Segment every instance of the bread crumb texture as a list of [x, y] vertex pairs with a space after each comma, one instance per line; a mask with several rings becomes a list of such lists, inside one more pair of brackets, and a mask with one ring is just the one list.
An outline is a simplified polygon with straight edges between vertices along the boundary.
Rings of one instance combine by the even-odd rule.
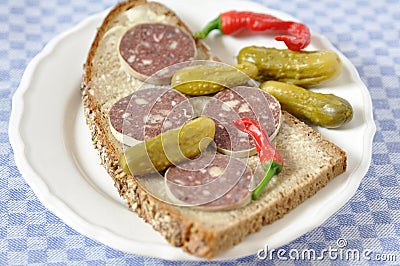
[[[188, 30], [172, 11], [158, 3], [148, 3], [142, 0], [133, 0], [118, 4], [105, 19], [94, 40], [86, 62], [82, 86], [82, 96], [86, 120], [90, 130], [94, 147], [98, 150], [100, 161], [113, 179], [121, 197], [125, 200], [129, 208], [161, 234], [170, 243], [193, 255], [210, 259], [242, 241], [247, 235], [259, 231], [262, 227], [278, 219], [326, 185], [329, 180], [346, 170], [346, 153], [332, 143], [323, 139], [321, 135], [288, 113], [283, 111], [283, 122], [279, 133], [276, 138], [276, 145], [285, 161], [283, 171], [272, 179], [259, 200], [253, 201], [245, 207], [229, 211], [208, 212], [166, 204], [147, 194], [134, 178], [125, 174], [118, 166], [118, 157], [123, 148], [121, 143], [115, 140], [110, 130], [107, 115], [110, 108], [114, 102], [136, 90], [142, 83], [125, 73], [119, 62], [117, 46], [120, 38], [126, 29], [135, 21], [150, 21], [159, 20], [178, 25]], [[206, 46], [200, 42], [196, 42], [201, 56], [212, 58], [211, 54]], [[258, 162], [257, 156], [249, 159], [249, 166], [254, 170]], [[125, 10], [137, 7], [135, 12]]]

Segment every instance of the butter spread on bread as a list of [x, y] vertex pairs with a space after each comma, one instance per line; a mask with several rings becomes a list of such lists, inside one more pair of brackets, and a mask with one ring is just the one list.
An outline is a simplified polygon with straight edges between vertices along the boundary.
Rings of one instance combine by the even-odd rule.
[[[282, 112], [282, 121], [280, 129], [275, 139], [276, 145], [286, 164], [281, 173], [272, 179], [264, 192], [257, 201], [252, 201], [245, 206], [226, 211], [217, 211], [211, 212], [169, 204], [155, 197], [134, 177], [125, 173], [118, 165], [119, 156], [123, 151], [123, 145], [113, 136], [108, 119], [110, 108], [114, 103], [136, 91], [144, 83], [125, 72], [119, 58], [117, 46], [122, 34], [138, 20], [167, 23], [190, 31], [176, 14], [162, 4], [140, 0], [130, 0], [116, 5], [108, 14], [99, 28], [90, 49], [85, 65], [82, 87], [82, 98], [85, 117], [91, 133], [94, 146], [98, 151], [102, 164], [111, 176], [120, 195], [126, 202], [129, 208], [161, 234], [170, 244], [178, 247], [195, 256], [210, 259], [244, 240], [247, 235], [257, 232], [264, 226], [280, 218], [322, 188], [333, 178], [346, 170], [346, 154], [342, 149], [324, 138], [317, 132], [287, 112]], [[201, 42], [195, 39], [197, 59], [209, 59], [213, 58], [208, 48]], [[247, 164], [252, 171], [258, 167], [258, 158], [254, 156], [248, 159]], [[154, 181], [149, 179], [149, 183]]]

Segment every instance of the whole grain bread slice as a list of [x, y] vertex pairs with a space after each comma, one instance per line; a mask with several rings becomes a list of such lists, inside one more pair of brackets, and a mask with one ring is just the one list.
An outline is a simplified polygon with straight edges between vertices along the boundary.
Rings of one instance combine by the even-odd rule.
[[[242, 241], [247, 235], [259, 231], [262, 227], [278, 219], [322, 188], [333, 178], [346, 170], [346, 155], [344, 151], [323, 137], [313, 129], [286, 112], [282, 114], [282, 126], [276, 138], [276, 146], [283, 156], [285, 164], [283, 171], [273, 179], [259, 200], [253, 201], [247, 206], [235, 210], [209, 212], [167, 204], [148, 194], [132, 176], [126, 175], [118, 165], [118, 158], [123, 149], [122, 144], [115, 139], [111, 132], [108, 121], [108, 111], [114, 102], [136, 90], [142, 83], [127, 75], [123, 70], [119, 62], [116, 46], [121, 35], [137, 17], [137, 12], [147, 14], [146, 19], [158, 20], [180, 26], [190, 32], [183, 22], [169, 9], [161, 4], [142, 0], [130, 0], [116, 5], [106, 17], [98, 30], [91, 47], [85, 65], [82, 86], [83, 111], [90, 129], [94, 146], [98, 151], [102, 164], [113, 180], [120, 195], [126, 202], [128, 207], [146, 222], [150, 224], [170, 243], [195, 256], [210, 259]], [[202, 42], [196, 41], [199, 59], [208, 59], [213, 58], [208, 48]], [[249, 166], [254, 169], [258, 162], [257, 156], [249, 159]]]

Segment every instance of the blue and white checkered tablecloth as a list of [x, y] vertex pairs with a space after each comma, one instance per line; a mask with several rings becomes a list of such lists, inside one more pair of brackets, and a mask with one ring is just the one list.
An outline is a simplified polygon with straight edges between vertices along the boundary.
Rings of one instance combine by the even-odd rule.
[[[339, 239], [345, 239], [349, 248], [368, 250], [382, 259], [394, 259], [390, 255], [395, 255], [397, 260], [394, 264], [400, 264], [400, 85], [400, 2], [396, 0], [327, 0], [311, 1], [289, 0], [255, 0], [263, 5], [288, 13], [304, 22], [311, 28], [327, 37], [356, 67], [372, 98], [374, 117], [377, 129], [373, 142], [372, 162], [356, 193], [347, 204], [320, 226], [281, 248], [288, 250], [312, 249], [319, 252]], [[14, 156], [8, 134], [12, 97], [20, 83], [22, 75], [29, 62], [53, 37], [75, 25], [89, 15], [96, 13], [114, 5], [114, 0], [41, 0], [0, 0], [0, 212], [0, 265], [52, 264], [57, 265], [173, 265], [203, 265], [207, 262], [174, 262], [117, 251], [78, 233], [49, 211], [38, 199], [21, 175], [14, 162]], [[331, 265], [375, 264], [382, 265], [388, 263], [380, 261], [326, 259], [322, 262], [305, 260], [259, 260], [256, 255], [224, 262], [213, 262], [212, 265], [315, 265], [319, 263]]]

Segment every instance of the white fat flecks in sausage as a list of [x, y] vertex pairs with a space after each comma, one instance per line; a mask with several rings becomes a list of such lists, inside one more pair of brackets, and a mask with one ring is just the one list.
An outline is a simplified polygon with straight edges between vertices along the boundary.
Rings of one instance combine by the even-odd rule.
[[[151, 83], [168, 83], [173, 74], [177, 69], [164, 70], [168, 67], [173, 66], [178, 64], [194, 60], [196, 56], [196, 48], [194, 40], [192, 36], [180, 28], [172, 25], [157, 23], [140, 23], [127, 30], [120, 40], [119, 45], [119, 55], [121, 63], [130, 74], [143, 81], [150, 77], [153, 77], [147, 81]], [[183, 63], [181, 67], [186, 66]]]
[[191, 116], [191, 115], [187, 113], [187, 110], [183, 110], [183, 113], [184, 117], [188, 117], [187, 118]]
[[131, 126], [131, 122], [129, 120], [125, 120], [123, 123], [123, 126], [126, 127], [130, 127]]
[[[171, 110], [169, 109], [161, 109], [157, 111], [157, 113], [165, 117], [167, 117], [171, 112]], [[185, 112], [185, 108], [184, 110], [181, 111]], [[159, 105], [161, 102], [158, 102]], [[171, 106], [173, 106], [172, 104]]]
[[144, 66], [149, 65], [151, 65], [153, 62], [153, 60], [149, 59], [142, 59], [142, 61], [141, 61]]
[[181, 126], [188, 121], [193, 118], [193, 111], [188, 99], [182, 94], [175, 90], [156, 87], [157, 88], [151, 88], [139, 90], [132, 94], [116, 102], [111, 108], [109, 114], [109, 121], [113, 135], [121, 142], [127, 145], [132, 145], [149, 138], [156, 136], [164, 131]]
[[174, 41], [170, 44], [169, 49], [173, 50], [177, 48], [178, 44], [178, 42]]
[[247, 134], [239, 130], [232, 125], [232, 121], [243, 117], [247, 117], [256, 120], [265, 127], [270, 138], [273, 139], [277, 133], [279, 129], [281, 121], [281, 110], [279, 102], [273, 97], [257, 88], [244, 86], [240, 86], [223, 90], [215, 95], [212, 101], [209, 101], [205, 109], [205, 115], [209, 116], [215, 120], [216, 126], [215, 142], [219, 151], [225, 154], [241, 157], [246, 157], [250, 155], [256, 154], [254, 142]]
[[225, 111], [229, 111], [227, 112], [232, 111], [231, 107], [233, 107], [227, 102], [226, 102], [222, 104], [222, 110]]
[[204, 196], [210, 196], [211, 195], [210, 191], [206, 190], [203, 190], [202, 193]]
[[144, 51], [150, 48], [151, 46], [152, 45], [148, 42], [143, 41], [139, 43], [138, 42], [135, 46], [131, 47], [135, 49], [129, 49], [128, 51], [130, 56], [135, 56], [135, 59]]
[[224, 103], [231, 108], [233, 108], [237, 106], [239, 103], [240, 105], [240, 101], [238, 100], [232, 100], [228, 101], [225, 101]]
[[156, 114], [154, 115], [150, 114], [148, 117], [147, 122], [151, 124], [159, 123], [164, 120], [164, 117], [160, 115]]
[[[185, 185], [185, 184], [184, 180], [182, 180], [177, 178], [173, 180], [176, 184], [181, 185]], [[194, 177], [190, 176], [189, 175], [190, 179], [194, 179], [192, 178]]]
[[158, 43], [159, 42], [161, 41], [164, 36], [164, 33], [166, 32], [161, 32], [158, 34], [154, 33], [153, 36], [153, 40]]
[[251, 110], [248, 104], [246, 103], [245, 103], [241, 105], [238, 111], [240, 113], [251, 112]]
[[219, 176], [223, 173], [223, 169], [222, 168], [217, 166], [214, 166], [212, 167], [208, 170], [210, 175], [213, 177], [215, 177]]
[[249, 168], [242, 161], [228, 156], [218, 154], [212, 157], [210, 163], [197, 171], [192, 170], [202, 166], [201, 162], [194, 160], [188, 160], [176, 166], [170, 167], [165, 174], [165, 178], [167, 190], [172, 197], [183, 205], [194, 206], [206, 210], [222, 210], [231, 209], [245, 204], [249, 202], [251, 193], [249, 186], [252, 177]]
[[131, 64], [135, 62], [136, 56], [134, 55], [130, 55], [127, 60], [129, 64], [130, 63]]
[[218, 117], [223, 118], [227, 117], [226, 114], [222, 113], [220, 113], [219, 112]]
[[139, 105], [145, 105], [149, 103], [146, 99], [141, 98], [137, 98], [136, 100], [135, 98], [135, 103]]
[[173, 124], [172, 123], [172, 122], [168, 120], [164, 122], [163, 126], [164, 130], [172, 129]]

